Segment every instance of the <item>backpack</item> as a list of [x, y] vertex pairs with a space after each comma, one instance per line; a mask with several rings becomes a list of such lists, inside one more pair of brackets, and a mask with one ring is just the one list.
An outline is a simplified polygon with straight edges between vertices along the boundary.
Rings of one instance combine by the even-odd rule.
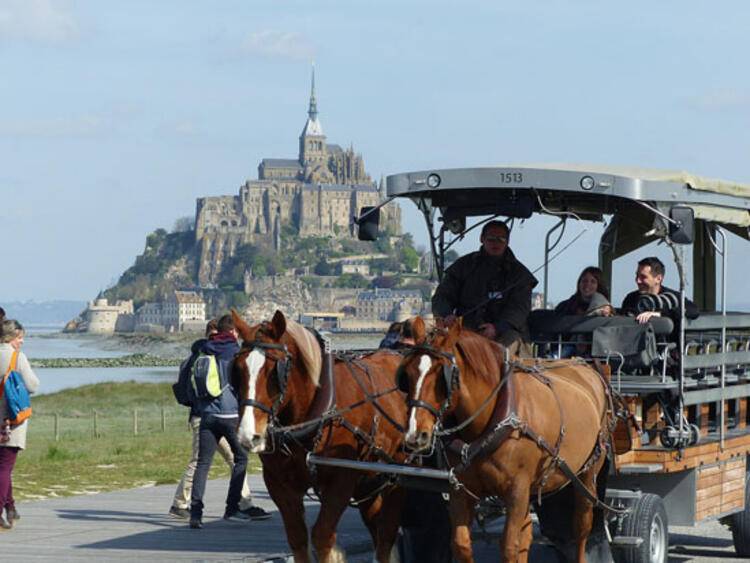
[[225, 379], [222, 375], [219, 363], [214, 355], [208, 354], [200, 354], [193, 363], [190, 380], [190, 391], [195, 398], [200, 399], [210, 399], [219, 397], [228, 386]]
[[0, 386], [0, 397], [4, 396], [8, 409], [8, 417], [7, 421], [10, 426], [18, 426], [31, 416], [32, 412], [29, 393], [24, 383], [21, 375], [16, 370], [17, 357], [18, 352], [14, 350], [10, 363]]
[[[655, 332], [650, 324], [643, 325], [634, 324], [623, 326], [606, 326], [598, 327], [593, 331], [592, 356], [612, 356], [612, 360], [622, 363], [620, 367], [625, 373], [629, 373], [640, 370], [649, 370], [659, 359]], [[620, 354], [623, 359], [618, 359]]]
[[190, 381], [191, 377], [192, 357], [180, 363], [178, 381], [172, 385], [172, 391], [177, 402], [181, 405], [191, 407], [193, 403], [193, 399], [191, 391], [191, 385]]

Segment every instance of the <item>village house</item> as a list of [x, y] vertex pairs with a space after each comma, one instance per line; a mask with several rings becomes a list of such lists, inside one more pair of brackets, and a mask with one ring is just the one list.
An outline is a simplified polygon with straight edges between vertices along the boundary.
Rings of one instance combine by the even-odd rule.
[[358, 294], [356, 304], [356, 317], [363, 319], [371, 319], [385, 321], [396, 321], [420, 313], [424, 307], [422, 295], [419, 290], [405, 290], [374, 288], [376, 289], [363, 291]]

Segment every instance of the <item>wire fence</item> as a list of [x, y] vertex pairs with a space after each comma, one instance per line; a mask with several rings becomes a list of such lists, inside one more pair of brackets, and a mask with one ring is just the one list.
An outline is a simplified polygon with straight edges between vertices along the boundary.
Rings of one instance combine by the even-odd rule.
[[72, 414], [50, 413], [35, 413], [30, 422], [30, 433], [36, 438], [58, 441], [85, 437], [92, 438], [100, 438], [110, 436], [138, 436], [187, 430], [187, 411], [183, 406], [166, 407], [136, 408], [112, 412], [94, 410], [89, 412]]

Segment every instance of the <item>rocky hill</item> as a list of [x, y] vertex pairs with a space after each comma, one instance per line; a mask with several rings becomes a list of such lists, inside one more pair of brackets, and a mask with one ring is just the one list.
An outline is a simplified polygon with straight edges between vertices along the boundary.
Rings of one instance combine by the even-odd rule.
[[158, 229], [147, 236], [144, 252], [136, 258], [135, 263], [122, 274], [116, 285], [106, 290], [103, 296], [114, 302], [119, 299], [133, 299], [136, 308], [145, 302], [162, 300], [172, 291], [176, 289], [195, 286], [197, 267], [197, 258], [194, 248], [194, 233], [190, 231], [168, 233], [163, 229]]
[[[339, 237], [300, 237], [293, 228], [284, 227], [279, 251], [265, 244], [242, 244], [223, 262], [216, 286], [201, 288], [209, 305], [209, 314], [230, 307], [246, 308], [254, 318], [264, 317], [280, 308], [295, 315], [303, 309], [316, 308], [314, 290], [321, 287], [350, 288], [364, 288], [382, 283], [381, 287], [392, 287], [399, 282], [398, 273], [412, 274], [418, 269], [419, 257], [409, 234], [397, 237], [386, 234], [374, 243]], [[193, 231], [185, 230], [169, 233], [163, 229], [158, 229], [147, 236], [144, 251], [122, 275], [116, 284], [103, 293], [108, 300], [133, 299], [136, 309], [145, 302], [163, 300], [175, 289], [197, 288], [200, 255]], [[370, 276], [353, 273], [340, 274], [341, 264], [348, 261], [366, 262]]]

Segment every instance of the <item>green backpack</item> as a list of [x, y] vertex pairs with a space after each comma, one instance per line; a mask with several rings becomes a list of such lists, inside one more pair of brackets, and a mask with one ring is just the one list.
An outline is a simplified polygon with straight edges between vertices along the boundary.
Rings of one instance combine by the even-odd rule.
[[191, 386], [194, 397], [201, 399], [206, 399], [219, 397], [228, 385], [223, 380], [219, 365], [215, 356], [207, 354], [200, 354], [193, 364], [191, 379]]

